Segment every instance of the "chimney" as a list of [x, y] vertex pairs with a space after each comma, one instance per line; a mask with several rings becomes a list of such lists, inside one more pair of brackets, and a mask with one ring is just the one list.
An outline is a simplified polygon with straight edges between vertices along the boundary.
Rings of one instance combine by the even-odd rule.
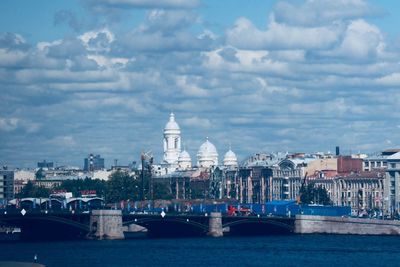
[[336, 146], [336, 156], [339, 156], [340, 154], [340, 150], [339, 146]]

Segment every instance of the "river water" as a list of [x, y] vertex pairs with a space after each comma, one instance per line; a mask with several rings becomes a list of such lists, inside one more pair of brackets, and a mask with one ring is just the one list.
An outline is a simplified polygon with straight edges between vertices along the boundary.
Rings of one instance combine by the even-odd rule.
[[146, 238], [130, 240], [102, 241], [25, 242], [7, 243], [0, 243], [0, 261], [33, 261], [33, 256], [37, 254], [38, 262], [50, 266], [85, 266], [89, 267], [102, 266], [202, 266], [306, 266], [400, 266], [400, 237], [396, 236], [305, 235], [293, 235], [291, 236], [235, 237], [213, 238], [150, 239]]

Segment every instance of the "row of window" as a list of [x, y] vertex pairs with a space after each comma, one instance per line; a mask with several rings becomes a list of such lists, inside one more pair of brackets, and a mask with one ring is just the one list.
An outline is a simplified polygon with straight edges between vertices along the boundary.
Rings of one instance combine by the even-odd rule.
[[[345, 198], [347, 194], [347, 196], [348, 198], [353, 197], [353, 198], [357, 197], [358, 193], [359, 192], [352, 192], [348, 191], [346, 195], [346, 192], [342, 192], [342, 198]], [[379, 197], [383, 197], [383, 192], [366, 192], [367, 197], [372, 196]]]
[[367, 167], [371, 166], [371, 168], [387, 167], [385, 166], [387, 166], [387, 162], [377, 161], [378, 162], [372, 161], [365, 161], [364, 163], [365, 167]]

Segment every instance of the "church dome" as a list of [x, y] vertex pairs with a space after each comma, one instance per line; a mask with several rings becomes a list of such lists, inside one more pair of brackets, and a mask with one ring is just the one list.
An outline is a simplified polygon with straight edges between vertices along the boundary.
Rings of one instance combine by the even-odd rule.
[[167, 123], [164, 129], [164, 131], [180, 131], [180, 127], [179, 126], [175, 120], [174, 112], [173, 114], [171, 111], [169, 121]]
[[237, 166], [238, 164], [237, 158], [235, 153], [230, 149], [229, 150], [225, 155], [223, 161], [224, 166]]
[[178, 160], [178, 164], [180, 169], [186, 169], [191, 168], [191, 164], [192, 164], [190, 155], [189, 154], [186, 150], [183, 150], [180, 154]]
[[206, 168], [214, 165], [214, 166], [218, 165], [218, 153], [215, 147], [207, 138], [206, 140], [200, 147], [197, 154], [198, 162], [199, 167], [206, 167]]
[[178, 162], [184, 162], [191, 161], [191, 158], [189, 154], [186, 150], [185, 150], [181, 152], [179, 156]]

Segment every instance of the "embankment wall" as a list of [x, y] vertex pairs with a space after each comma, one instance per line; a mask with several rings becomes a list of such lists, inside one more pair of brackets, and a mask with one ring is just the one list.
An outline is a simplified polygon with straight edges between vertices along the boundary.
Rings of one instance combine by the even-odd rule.
[[321, 216], [301, 215], [297, 215], [295, 223], [295, 233], [300, 234], [343, 234], [366, 235], [400, 235], [400, 221], [357, 218], [337, 217]]

